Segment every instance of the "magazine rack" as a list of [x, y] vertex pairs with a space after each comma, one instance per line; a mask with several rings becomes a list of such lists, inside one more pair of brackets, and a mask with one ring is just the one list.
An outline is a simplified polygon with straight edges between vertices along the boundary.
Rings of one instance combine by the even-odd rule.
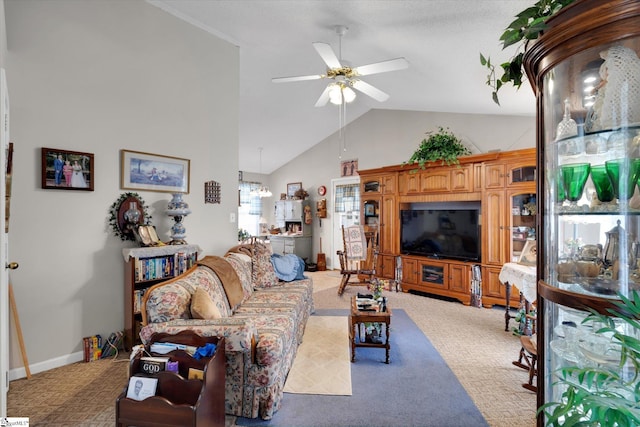
[[[223, 337], [202, 337], [191, 331], [183, 331], [174, 335], [163, 333], [153, 334], [146, 349], [148, 352], [152, 342], [168, 342], [198, 347], [203, 346], [208, 343], [216, 343], [215, 355], [197, 360], [183, 350], [175, 350], [167, 354], [161, 355], [151, 353], [152, 356], [162, 356], [169, 357], [171, 361], [179, 361], [179, 373], [164, 371], [146, 376], [158, 379], [156, 395], [140, 401], [126, 398], [128, 384], [116, 400], [116, 418], [118, 427], [133, 426], [143, 427], [160, 426], [178, 426], [221, 427], [225, 425], [225, 354]], [[140, 365], [140, 354], [131, 360], [129, 374], [131, 376], [141, 374]], [[187, 379], [189, 367], [204, 371], [203, 379]]]

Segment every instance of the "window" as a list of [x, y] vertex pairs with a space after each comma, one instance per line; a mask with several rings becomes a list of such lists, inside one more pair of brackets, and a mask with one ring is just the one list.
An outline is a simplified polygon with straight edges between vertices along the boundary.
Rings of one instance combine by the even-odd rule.
[[359, 184], [349, 184], [345, 185], [337, 185], [336, 188], [335, 201], [334, 205], [336, 213], [344, 212], [359, 211], [360, 203]]
[[240, 205], [238, 209], [238, 228], [246, 230], [250, 235], [254, 236], [259, 235], [259, 223], [261, 222], [262, 214], [262, 200], [258, 195], [250, 193], [257, 191], [260, 187], [262, 183], [241, 181], [239, 185], [240, 195]]

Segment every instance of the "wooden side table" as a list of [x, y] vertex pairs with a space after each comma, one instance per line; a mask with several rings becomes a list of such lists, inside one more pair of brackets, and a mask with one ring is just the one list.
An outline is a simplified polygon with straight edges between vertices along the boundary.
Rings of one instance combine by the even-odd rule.
[[[351, 362], [355, 362], [355, 355], [356, 347], [366, 347], [385, 348], [386, 352], [386, 358], [385, 363], [389, 365], [390, 347], [390, 327], [392, 312], [387, 304], [386, 311], [382, 312], [378, 311], [367, 311], [359, 310], [356, 303], [356, 297], [352, 295], [351, 302], [351, 311], [349, 317], [349, 336], [351, 343]], [[357, 327], [363, 323], [382, 323], [386, 324], [385, 343], [380, 343], [358, 342], [357, 335]]]

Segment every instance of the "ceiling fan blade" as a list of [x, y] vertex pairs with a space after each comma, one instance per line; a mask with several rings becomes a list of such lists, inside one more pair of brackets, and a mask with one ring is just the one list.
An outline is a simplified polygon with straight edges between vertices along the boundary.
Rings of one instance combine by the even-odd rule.
[[371, 64], [355, 67], [354, 71], [358, 76], [362, 76], [393, 71], [398, 70], [405, 69], [409, 67], [409, 63], [406, 59], [401, 57], [389, 60]]
[[351, 85], [353, 88], [371, 97], [380, 102], [383, 102], [389, 99], [389, 95], [373, 86], [361, 80], [352, 80]]
[[327, 85], [327, 86], [317, 101], [315, 105], [315, 107], [322, 107], [326, 105], [330, 98], [329, 96], [330, 90], [330, 85]]
[[327, 76], [322, 75], [307, 75], [305, 76], [283, 77], [276, 78], [272, 78], [272, 82], [277, 83], [303, 81], [321, 79]]
[[342, 68], [342, 66], [338, 58], [333, 50], [329, 44], [321, 42], [313, 42], [312, 44], [325, 63], [329, 68], [329, 69]]

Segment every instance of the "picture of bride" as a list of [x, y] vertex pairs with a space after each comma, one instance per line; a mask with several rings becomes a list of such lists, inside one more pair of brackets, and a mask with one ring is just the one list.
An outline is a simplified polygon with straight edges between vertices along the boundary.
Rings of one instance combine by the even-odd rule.
[[73, 173], [71, 179], [71, 187], [83, 188], [87, 187], [87, 186], [81, 166], [76, 159], [72, 166]]

